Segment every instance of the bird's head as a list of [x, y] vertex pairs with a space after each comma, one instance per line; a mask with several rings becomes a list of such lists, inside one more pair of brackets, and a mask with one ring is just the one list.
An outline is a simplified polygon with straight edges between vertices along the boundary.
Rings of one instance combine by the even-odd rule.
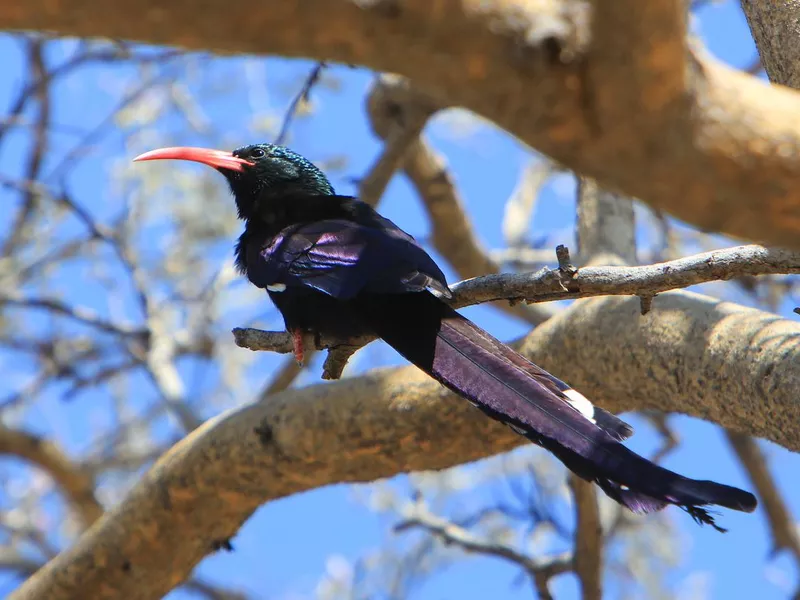
[[173, 159], [194, 161], [213, 167], [225, 176], [235, 197], [240, 218], [250, 218], [258, 206], [275, 199], [301, 194], [306, 195], [325, 195], [334, 194], [333, 188], [323, 172], [303, 156], [283, 146], [262, 143], [240, 147], [232, 152], [192, 147], [173, 147], [154, 150], [137, 156], [134, 161]]

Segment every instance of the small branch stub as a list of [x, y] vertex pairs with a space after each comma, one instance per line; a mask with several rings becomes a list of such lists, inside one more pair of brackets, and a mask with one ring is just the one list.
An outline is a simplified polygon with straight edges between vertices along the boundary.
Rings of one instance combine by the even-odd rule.
[[640, 301], [640, 307], [641, 315], [646, 315], [651, 310], [653, 301], [655, 295], [639, 295]]
[[568, 247], [564, 245], [558, 245], [556, 248], [556, 254], [558, 262], [558, 266], [562, 287], [567, 291], [578, 291], [578, 288], [574, 281], [578, 273], [578, 268], [573, 265]]

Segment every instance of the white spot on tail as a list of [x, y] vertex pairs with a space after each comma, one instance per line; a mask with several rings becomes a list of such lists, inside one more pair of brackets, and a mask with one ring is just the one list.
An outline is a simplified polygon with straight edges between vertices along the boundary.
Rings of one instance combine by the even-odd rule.
[[278, 284], [268, 285], [267, 284], [266, 289], [271, 292], [283, 292], [285, 291], [287, 287], [286, 285], [281, 283], [276, 283]]
[[592, 403], [584, 396], [575, 390], [570, 388], [563, 392], [568, 402], [587, 419], [593, 423], [596, 423], [594, 416], [595, 409]]

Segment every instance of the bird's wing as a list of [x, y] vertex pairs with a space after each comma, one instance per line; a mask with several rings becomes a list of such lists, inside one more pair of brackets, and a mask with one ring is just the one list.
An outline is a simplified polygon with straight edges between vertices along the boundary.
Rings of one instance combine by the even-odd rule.
[[351, 299], [361, 292], [394, 294], [428, 290], [437, 295], [447, 297], [451, 295], [444, 276], [436, 264], [411, 236], [402, 231], [387, 219], [381, 218], [365, 226], [342, 218], [292, 226], [284, 230], [260, 250], [260, 260], [250, 264], [248, 271], [251, 279], [256, 285], [270, 289], [282, 285], [289, 287], [310, 287], [341, 300]]

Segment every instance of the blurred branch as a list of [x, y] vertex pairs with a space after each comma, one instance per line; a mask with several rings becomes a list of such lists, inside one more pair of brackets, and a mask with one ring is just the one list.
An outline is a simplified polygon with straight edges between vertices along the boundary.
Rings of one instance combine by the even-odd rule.
[[199, 579], [195, 578], [183, 584], [182, 588], [208, 600], [246, 600], [249, 596], [242, 592], [228, 590], [221, 586]]
[[58, 78], [69, 74], [78, 68], [92, 62], [105, 62], [129, 60], [141, 63], [158, 62], [179, 55], [182, 51], [172, 50], [167, 50], [155, 55], [138, 55], [123, 50], [118, 46], [114, 45], [98, 49], [92, 48], [88, 42], [80, 41], [79, 50], [70, 58], [64, 62], [45, 71], [41, 79], [30, 81], [23, 87], [11, 105], [8, 116], [0, 122], [0, 143], [2, 143], [4, 136], [11, 128], [20, 124], [19, 118], [25, 109], [28, 103], [42, 85], [49, 86]]
[[552, 162], [546, 159], [531, 161], [524, 169], [516, 186], [505, 203], [502, 227], [503, 237], [509, 251], [522, 250], [527, 250], [528, 244], [527, 237], [531, 221], [541, 189], [550, 177], [559, 170]]
[[680, 440], [679, 436], [670, 425], [668, 415], [654, 411], [643, 411], [642, 414], [653, 426], [661, 436], [662, 444], [654, 453], [651, 458], [651, 461], [658, 464], [662, 462], [674, 449], [678, 447]]
[[106, 116], [61, 158], [49, 171], [43, 180], [47, 183], [63, 182], [64, 177], [69, 169], [73, 169], [78, 161], [89, 153], [93, 146], [97, 144], [104, 135], [115, 130], [113, 126], [114, 120], [119, 112], [136, 102], [155, 87], [165, 84], [176, 76], [176, 71], [170, 67], [170, 61], [181, 54], [176, 52], [164, 52], [154, 64], [161, 62], [165, 63], [164, 68], [153, 75], [143, 77], [132, 90], [128, 92]]
[[[438, 108], [425, 98], [417, 95], [402, 80], [396, 83], [402, 86], [403, 92], [413, 98], [413, 106], [408, 103], [402, 104], [395, 99], [380, 99], [385, 103], [376, 109], [374, 91], [379, 88], [374, 85], [367, 99], [367, 108], [373, 131], [384, 140], [384, 146], [380, 156], [370, 169], [367, 176], [359, 182], [359, 199], [375, 207], [396, 171], [401, 168], [410, 149], [420, 136], [428, 120]], [[377, 82], [397, 81], [395, 77], [383, 75]], [[374, 115], [374, 110], [380, 110], [382, 120], [377, 124]]]
[[788, 550], [793, 556], [795, 562], [800, 564], [800, 538], [798, 534], [797, 526], [771, 474], [765, 458], [755, 439], [748, 435], [734, 432], [726, 431], [727, 438], [742, 465], [746, 470], [757, 491], [759, 499], [765, 510], [773, 540], [772, 551], [773, 556], [782, 550]]
[[[465, 211], [456, 187], [443, 158], [433, 151], [422, 135], [416, 135], [403, 155], [402, 166], [421, 198], [430, 218], [432, 230], [432, 245], [452, 266], [458, 275], [463, 278], [500, 272], [500, 268], [480, 245]], [[428, 95], [415, 88], [414, 84], [403, 78], [385, 75], [375, 80], [367, 101], [367, 109], [373, 131], [382, 139], [392, 139], [394, 123], [399, 119], [411, 121], [421, 114], [427, 117], [437, 110], [438, 104]], [[502, 310], [535, 324], [541, 323], [551, 316], [551, 312], [543, 309], [520, 306], [512, 307], [506, 304], [497, 306]]]
[[28, 578], [36, 572], [43, 564], [41, 561], [23, 557], [17, 549], [9, 546], [0, 546], [0, 571], [10, 571], [14, 573], [22, 579]]
[[597, 490], [593, 483], [584, 480], [574, 474], [570, 473], [569, 478], [574, 497], [576, 520], [574, 538], [574, 569], [581, 584], [581, 596], [583, 600], [602, 600], [602, 573], [604, 549], [597, 496]]
[[299, 92], [293, 99], [288, 108], [284, 117], [278, 134], [273, 144], [282, 145], [286, 141], [291, 124], [301, 105], [308, 103], [310, 100], [310, 95], [313, 88], [319, 81], [324, 70], [328, 65], [324, 62], [320, 60], [311, 70], [305, 80]]
[[11, 306], [22, 308], [40, 309], [50, 311], [70, 318], [82, 323], [112, 334], [129, 337], [147, 338], [147, 330], [127, 327], [121, 324], [99, 318], [90, 311], [76, 307], [71, 307], [55, 299], [43, 298], [29, 298], [9, 296], [0, 296], [0, 305]]
[[[593, 180], [580, 176], [578, 188], [577, 219], [577, 237], [580, 255], [588, 265], [636, 265], [635, 223], [632, 200], [611, 192], [601, 187]], [[671, 268], [667, 267], [667, 272], [671, 272]], [[800, 252], [795, 255], [800, 259]]]
[[186, 434], [197, 428], [202, 422], [193, 412], [187, 402], [184, 383], [175, 365], [176, 346], [172, 333], [161, 322], [159, 318], [151, 316], [148, 320], [150, 335], [150, 343], [146, 353], [145, 363], [149, 374], [154, 384], [159, 391], [165, 403]]
[[[312, 358], [316, 352], [308, 349], [305, 353], [305, 361], [304, 365], [299, 365], [293, 356], [286, 358], [267, 384], [262, 390], [258, 396], [258, 401], [264, 401], [270, 396], [289, 388], [306, 366], [310, 364]], [[293, 353], [292, 348], [287, 353]]]
[[68, 500], [72, 508], [80, 518], [85, 529], [103, 514], [103, 509], [94, 494], [94, 483], [91, 477], [80, 467], [74, 464], [51, 442], [32, 434], [0, 425], [0, 454], [15, 455], [38, 466], [51, 476]]
[[[44, 42], [38, 38], [29, 39], [27, 46], [28, 59], [35, 97], [37, 102], [37, 115], [35, 123], [32, 144], [28, 157], [23, 180], [33, 182], [39, 178], [42, 163], [48, 147], [48, 131], [51, 115], [51, 108], [49, 87], [47, 83], [48, 78], [44, 55]], [[35, 212], [35, 206], [38, 196], [33, 189], [28, 188], [22, 196], [22, 204], [9, 230], [10, 234], [0, 253], [4, 256], [9, 256], [16, 248], [22, 239], [26, 239], [28, 222]]]
[[403, 520], [394, 527], [395, 533], [416, 528], [425, 530], [446, 545], [456, 546], [466, 552], [500, 558], [521, 568], [530, 577], [541, 600], [553, 599], [548, 587], [549, 579], [574, 569], [571, 553], [567, 553], [543, 559], [535, 559], [516, 550], [510, 545], [481, 537], [445, 519], [431, 514], [420, 497], [400, 508], [400, 513]]

